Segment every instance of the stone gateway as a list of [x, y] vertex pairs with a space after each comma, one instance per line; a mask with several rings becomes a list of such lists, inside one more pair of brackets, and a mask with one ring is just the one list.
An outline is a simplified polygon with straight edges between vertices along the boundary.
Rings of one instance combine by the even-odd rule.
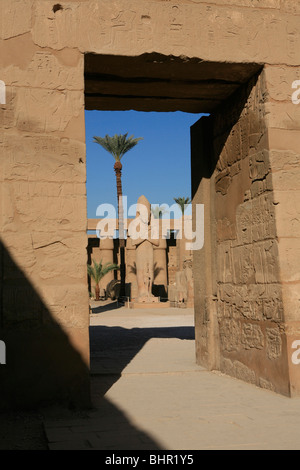
[[[1, 90], [0, 119], [1, 240], [0, 254], [0, 336], [6, 345], [10, 360], [0, 369], [1, 407], [30, 407], [55, 401], [81, 406], [89, 405], [89, 304], [86, 269], [87, 257], [86, 166], [84, 110], [184, 111], [195, 114], [195, 123], [191, 129], [191, 172], [193, 204], [204, 204], [204, 247], [193, 254], [195, 306], [196, 361], [210, 370], [215, 369], [288, 396], [300, 396], [300, 366], [295, 359], [295, 341], [300, 341], [300, 165], [300, 109], [298, 89], [291, 86], [300, 81], [300, 3], [292, 0], [182, 0], [174, 1], [152, 0], [71, 0], [58, 2], [46, 0], [0, 0], [0, 79], [5, 85], [5, 101]], [[210, 114], [197, 121], [198, 113]]]

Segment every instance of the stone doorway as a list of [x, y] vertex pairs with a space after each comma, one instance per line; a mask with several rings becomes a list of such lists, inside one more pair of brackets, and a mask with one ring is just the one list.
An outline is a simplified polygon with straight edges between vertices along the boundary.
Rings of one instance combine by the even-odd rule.
[[[203, 204], [205, 213], [205, 243], [203, 248], [194, 253], [195, 310], [196, 350], [197, 362], [209, 369], [217, 369], [262, 387], [290, 395], [286, 349], [286, 338], [279, 326], [283, 320], [281, 291], [279, 285], [276, 234], [269, 168], [264, 102], [265, 85], [263, 68], [257, 64], [212, 63], [184, 57], [164, 56], [160, 54], [146, 54], [136, 57], [112, 56], [85, 54], [85, 109], [155, 111], [183, 111], [197, 114], [209, 113], [211, 117], [203, 117], [191, 127], [192, 190], [194, 210], [197, 204]], [[253, 219], [258, 221], [256, 232], [252, 230]]]
[[183, 0], [178, 5], [160, 0], [123, 2], [74, 0], [64, 3], [26, 0], [26, 9], [20, 9], [20, 0], [3, 0], [1, 14], [5, 20], [0, 27], [1, 81], [5, 83], [5, 103], [0, 105], [1, 195], [0, 306], [1, 340], [6, 342], [7, 366], [1, 368], [1, 391], [8, 403], [29, 404], [56, 399], [82, 403], [88, 401], [89, 355], [88, 317], [88, 295], [86, 273], [86, 215], [84, 110], [94, 106], [100, 109], [182, 110], [193, 113], [206, 112], [213, 115], [192, 129], [192, 154], [194, 202], [206, 205], [205, 244], [195, 264], [194, 274], [198, 292], [195, 309], [196, 325], [197, 360], [208, 368], [216, 368], [254, 384], [291, 396], [300, 395], [299, 350], [300, 327], [299, 226], [299, 96], [300, 58], [299, 7], [298, 2], [273, 0], [215, 1]]

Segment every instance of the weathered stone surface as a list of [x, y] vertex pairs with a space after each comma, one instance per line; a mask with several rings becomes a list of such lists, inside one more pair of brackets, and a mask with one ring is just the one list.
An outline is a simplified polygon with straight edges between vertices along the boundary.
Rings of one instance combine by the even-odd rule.
[[[34, 222], [36, 231], [47, 231], [49, 226], [54, 231], [72, 231], [77, 232], [86, 230], [86, 220], [82, 220], [80, 214], [86, 207], [86, 199], [85, 195], [78, 195], [61, 196], [58, 185], [53, 185], [49, 183], [42, 185], [38, 183], [34, 184], [30, 184], [23, 182], [5, 183], [6, 194], [11, 199], [11, 204], [4, 208], [3, 221], [5, 230], [13, 231], [17, 231], [20, 224], [24, 227], [30, 228]], [[40, 189], [41, 193], [37, 193], [38, 189]]]
[[53, 321], [66, 328], [87, 328], [89, 324], [88, 310], [85, 310], [84, 316], [82, 310], [88, 301], [88, 293], [85, 285], [68, 284], [65, 280], [64, 286], [62, 287], [58, 285], [49, 286], [46, 288], [47, 294], [47, 300], [51, 314], [53, 318]]
[[284, 107], [282, 107], [282, 103], [278, 103], [272, 101], [266, 104], [266, 110], [268, 114], [267, 123], [269, 127], [273, 127], [277, 129], [285, 129], [287, 130], [294, 129], [300, 130], [300, 106], [293, 104], [290, 98], [290, 100], [284, 103]]
[[270, 381], [260, 377], [259, 380], [259, 385], [261, 388], [273, 391], [275, 391], [275, 389], [274, 385]]
[[[297, 45], [299, 41], [299, 29], [296, 17], [290, 15], [288, 33], [286, 30], [285, 17], [278, 7], [278, 3], [263, 2], [266, 6], [262, 8], [253, 6], [253, 2], [241, 5], [208, 4], [190, 2], [182, 5], [170, 4], [163, 1], [148, 3], [131, 0], [130, 4], [120, 1], [113, 3], [107, 1], [80, 2], [71, 2], [58, 11], [53, 12], [53, 2], [48, 1], [38, 2], [35, 11], [33, 30], [33, 39], [36, 44], [42, 47], [48, 46], [58, 50], [68, 47], [79, 47], [81, 51], [91, 51], [99, 53], [113, 53], [124, 54], [130, 48], [132, 55], [155, 50], [163, 54], [186, 55], [193, 49], [193, 56], [218, 60], [222, 61], [226, 50], [228, 60], [245, 61], [250, 57], [257, 62], [270, 61], [271, 57], [275, 63], [284, 63], [287, 57], [290, 62], [297, 63], [299, 56]], [[287, 36], [288, 40], [283, 45], [281, 38]], [[269, 8], [274, 8], [270, 17]], [[243, 33], [247, 29], [247, 36]]]
[[222, 359], [221, 368], [222, 371], [227, 374], [235, 377], [247, 382], [254, 384], [256, 383], [256, 375], [254, 371], [249, 368], [239, 361], [232, 361], [227, 358], [223, 358], [225, 359]]
[[[0, 109], [0, 125], [7, 129], [17, 129], [20, 131], [31, 133], [50, 133], [55, 131], [63, 133], [74, 119], [80, 118], [84, 108], [84, 102], [82, 92], [78, 91], [70, 91], [66, 90], [60, 91], [35, 88], [11, 87], [7, 86], [8, 107], [4, 109]], [[39, 106], [42, 101], [43, 107]]]
[[286, 282], [300, 282], [300, 272], [298, 260], [300, 255], [300, 250], [299, 241], [296, 237], [291, 240], [287, 238], [282, 238], [280, 241], [280, 250], [281, 258], [280, 262], [281, 274], [285, 281]]
[[[300, 229], [299, 224], [299, 209], [297, 204], [290, 204], [291, 198], [291, 192], [287, 191], [283, 192], [276, 192], [275, 194], [276, 200], [275, 211], [277, 223], [277, 231], [278, 237], [283, 238], [292, 238], [296, 241], [291, 240], [291, 247], [295, 246], [295, 243], [297, 243], [297, 238], [299, 238], [299, 233]], [[292, 194], [296, 202], [299, 197], [299, 191], [293, 191]]]
[[[215, 171], [215, 183], [216, 227], [218, 244], [217, 255], [217, 278], [218, 316], [220, 340], [221, 366], [225, 372], [269, 389], [283, 388], [275, 369], [269, 368], [267, 361], [282, 361], [285, 353], [283, 340], [284, 334], [277, 326], [284, 320], [285, 299], [281, 282], [282, 274], [288, 280], [297, 279], [297, 261], [292, 267], [293, 257], [288, 253], [289, 247], [293, 253], [294, 242], [278, 243], [277, 236], [280, 230], [277, 212], [280, 208], [280, 197], [283, 202], [290, 192], [273, 190], [278, 181], [278, 172], [284, 168], [288, 170], [295, 167], [295, 158], [291, 153], [290, 164], [283, 156], [273, 164], [277, 152], [269, 151], [269, 141], [264, 126], [272, 126], [270, 119], [266, 119], [269, 109], [266, 105], [266, 85], [270, 76], [262, 74], [246, 98], [246, 103], [237, 123], [232, 109], [233, 128], [227, 133], [225, 145], [218, 136], [215, 150], [218, 160]], [[217, 117], [214, 121], [216, 135], [220, 135], [225, 124]], [[296, 213], [298, 209], [290, 209], [282, 219], [288, 222], [288, 214]], [[279, 260], [284, 252], [287, 254], [281, 264]], [[297, 250], [294, 251], [296, 261], [298, 259]], [[269, 321], [275, 322], [271, 328]], [[268, 370], [264, 378], [264, 370]], [[286, 203], [282, 207], [289, 207]]]
[[[273, 109], [269, 108], [271, 112], [275, 111], [277, 115], [270, 117], [270, 124], [277, 128], [269, 130], [269, 140], [271, 149], [270, 158], [274, 191], [274, 198], [277, 232], [279, 240], [278, 249], [283, 304], [284, 310], [285, 328], [289, 330], [289, 324], [298, 320], [300, 312], [300, 303], [299, 264], [298, 260], [299, 254], [299, 197], [298, 158], [300, 151], [297, 137], [299, 126], [299, 105], [292, 103], [292, 93], [296, 90], [291, 86], [300, 76], [299, 64], [296, 68], [282, 67], [278, 70], [274, 67], [267, 67], [266, 74], [272, 94]], [[299, 394], [299, 368], [292, 363], [291, 358], [293, 352], [291, 346], [294, 340], [298, 340], [298, 336], [286, 335], [289, 368], [290, 392], [292, 396]], [[284, 354], [285, 342], [283, 337], [275, 336], [274, 330], [274, 338], [270, 334], [275, 345], [271, 346], [269, 353], [271, 360], [278, 353], [276, 348], [280, 349], [280, 338], [282, 342], [282, 349]], [[287, 2], [285, 7], [296, 13], [297, 6]], [[296, 31], [290, 30], [291, 35]]]
[[245, 350], [246, 349], [263, 349], [264, 347], [264, 336], [261, 329], [259, 325], [257, 325], [249, 323], [244, 323], [242, 327], [242, 331], [241, 342]]
[[224, 318], [234, 318], [239, 320], [242, 318], [261, 321], [266, 320], [280, 321], [283, 320], [283, 310], [282, 293], [280, 285], [276, 284], [251, 284], [247, 286], [232, 286], [229, 284], [225, 284], [219, 287], [218, 292], [218, 296], [220, 300], [219, 307], [219, 318], [220, 322]]
[[272, 285], [266, 285], [266, 294], [263, 300], [263, 317], [267, 320], [271, 320], [279, 322], [284, 320], [284, 315], [283, 298], [282, 289], [280, 284], [274, 284]]
[[[299, 243], [299, 154], [300, 106], [292, 102], [293, 82], [300, 79], [300, 46], [299, 5], [291, 0], [216, 0], [212, 3], [194, 0], [180, 2], [125, 0], [66, 1], [56, 5], [50, 0], [1, 0], [0, 33], [1, 80], [6, 83], [6, 105], [0, 105], [0, 153], [2, 263], [1, 276], [3, 313], [0, 321], [10, 329], [42, 329], [49, 358], [52, 351], [49, 332], [55, 326], [64, 333], [59, 338], [60, 351], [54, 357], [72, 357], [72, 347], [77, 351], [72, 374], [79, 373], [85, 383], [88, 360], [88, 307], [86, 270], [86, 190], [84, 109], [135, 109], [215, 113], [205, 124], [193, 127], [193, 170], [194, 202], [205, 205], [205, 248], [194, 256], [197, 360], [210, 367], [218, 367], [234, 376], [283, 393], [300, 391], [299, 370], [291, 364], [289, 350], [293, 336], [285, 333], [290, 323], [297, 322], [300, 314]], [[58, 390], [69, 390], [72, 378], [62, 370], [59, 375], [69, 379], [59, 381]], [[26, 342], [17, 332], [12, 343], [16, 345]], [[39, 341], [37, 337], [31, 356], [35, 358]]]
[[281, 356], [282, 352], [282, 344], [281, 333], [279, 329], [280, 328], [268, 328], [267, 327], [266, 332], [267, 352], [268, 358], [272, 360], [276, 359]]
[[240, 323], [234, 320], [229, 319], [225, 319], [220, 326], [220, 333], [221, 347], [225, 352], [237, 351], [239, 350], [241, 341], [241, 328]]
[[6, 157], [4, 163], [4, 179], [15, 181], [58, 182], [63, 183], [85, 183], [86, 178], [85, 165], [85, 144], [66, 137], [46, 136], [39, 136], [26, 133], [25, 137], [20, 137], [20, 135], [8, 134], [3, 142], [3, 146]]
[[300, 311], [300, 282], [292, 282], [290, 283], [285, 283], [282, 289], [282, 295], [284, 303], [284, 314], [286, 321], [296, 321], [299, 319]]
[[[1, 71], [1, 79], [5, 82], [7, 86], [20, 86], [53, 90], [83, 90], [83, 68], [84, 64], [82, 55], [75, 49], [52, 53], [39, 48], [35, 48], [25, 70], [22, 65], [11, 63]], [[81, 74], [77, 73], [81, 69]]]
[[268, 87], [268, 91], [270, 99], [275, 102], [280, 102], [291, 103], [292, 99], [292, 93], [296, 90], [292, 88], [293, 82], [300, 79], [300, 74], [298, 69], [294, 67], [288, 67], [285, 65], [278, 65], [273, 67], [266, 64], [265, 70], [266, 76], [266, 82]]
[[0, 39], [7, 39], [18, 36], [30, 31], [32, 26], [32, 16], [33, 0], [2, 0], [1, 5], [0, 37]]

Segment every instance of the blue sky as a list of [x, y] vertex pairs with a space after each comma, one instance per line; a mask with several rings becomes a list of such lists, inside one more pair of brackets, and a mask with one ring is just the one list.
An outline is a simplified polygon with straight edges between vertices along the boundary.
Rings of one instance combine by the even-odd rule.
[[156, 112], [118, 111], [86, 111], [85, 117], [86, 121], [87, 180], [88, 218], [96, 218], [96, 208], [101, 204], [108, 203], [117, 207], [116, 184], [114, 168], [114, 158], [98, 144], [94, 143], [92, 137], [127, 133], [136, 137], [144, 137], [139, 143], [122, 158], [122, 184], [123, 194], [127, 196], [128, 207], [136, 203], [139, 196], [144, 194], [151, 204], [174, 204], [173, 197], [191, 197], [190, 160], [190, 126], [199, 119], [202, 115], [179, 112], [160, 113]]

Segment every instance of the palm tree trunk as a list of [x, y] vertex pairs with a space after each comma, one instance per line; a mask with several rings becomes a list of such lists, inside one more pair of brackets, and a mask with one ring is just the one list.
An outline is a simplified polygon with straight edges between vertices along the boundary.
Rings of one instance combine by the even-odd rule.
[[118, 210], [119, 232], [120, 259], [120, 270], [121, 282], [120, 297], [125, 297], [125, 249], [124, 226], [123, 204], [122, 195], [122, 185], [121, 178], [122, 166], [121, 162], [115, 162], [114, 168], [116, 175], [117, 194], [118, 202]]
[[99, 301], [100, 297], [100, 289], [99, 284], [96, 284], [95, 287], [95, 300], [98, 301]]

